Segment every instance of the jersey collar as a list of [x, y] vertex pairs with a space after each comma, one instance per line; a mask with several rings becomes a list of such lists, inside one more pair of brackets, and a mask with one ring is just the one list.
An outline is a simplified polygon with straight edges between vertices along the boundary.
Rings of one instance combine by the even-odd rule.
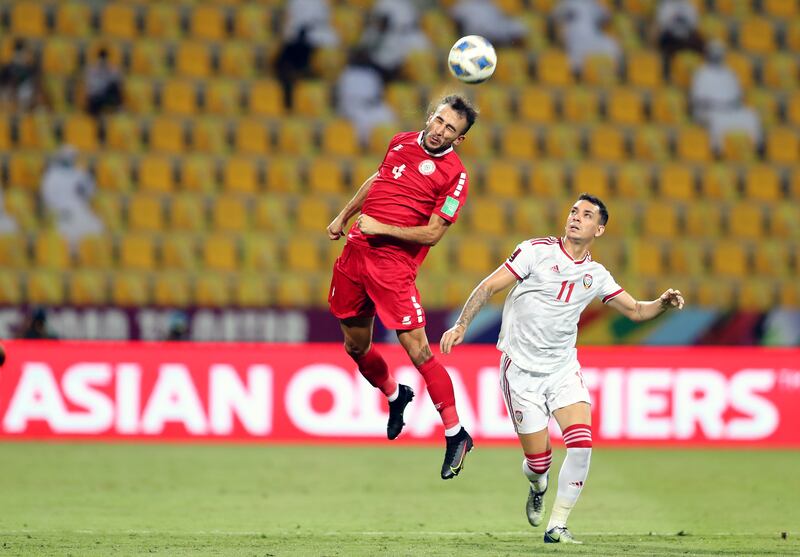
[[591, 254], [587, 251], [586, 255], [582, 259], [578, 261], [574, 260], [572, 256], [567, 252], [563, 244], [562, 238], [558, 238], [558, 244], [560, 248], [564, 255], [570, 259], [573, 263], [577, 264], [581, 264], [591, 260]]
[[452, 145], [444, 151], [440, 153], [432, 153], [425, 148], [423, 144], [422, 138], [425, 131], [421, 131], [418, 136], [417, 141], [418, 145], [425, 151], [425, 153], [433, 157], [441, 157], [453, 151], [453, 147]]

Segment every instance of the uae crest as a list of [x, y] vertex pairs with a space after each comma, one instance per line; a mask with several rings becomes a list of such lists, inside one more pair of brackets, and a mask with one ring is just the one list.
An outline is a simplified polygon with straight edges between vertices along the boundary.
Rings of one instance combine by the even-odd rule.
[[593, 282], [593, 277], [589, 274], [585, 274], [583, 278], [583, 285], [585, 289], [586, 289], [590, 288]]

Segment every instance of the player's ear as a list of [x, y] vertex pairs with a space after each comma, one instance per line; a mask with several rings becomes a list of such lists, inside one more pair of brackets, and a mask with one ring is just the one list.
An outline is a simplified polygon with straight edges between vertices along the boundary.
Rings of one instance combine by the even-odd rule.
[[465, 138], [465, 135], [461, 134], [463, 135], [458, 136], [452, 143], [453, 146], [456, 146], [463, 142]]
[[598, 227], [596, 232], [594, 235], [595, 238], [602, 236], [605, 230], [605, 225], [598, 225]]

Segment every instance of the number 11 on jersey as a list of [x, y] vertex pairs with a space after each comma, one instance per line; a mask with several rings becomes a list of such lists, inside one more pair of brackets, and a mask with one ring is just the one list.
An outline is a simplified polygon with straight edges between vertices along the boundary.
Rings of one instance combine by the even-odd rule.
[[570, 283], [566, 280], [561, 283], [561, 287], [558, 294], [556, 298], [557, 301], [561, 301], [562, 296], [566, 289], [566, 296], [564, 300], [563, 299], [564, 303], [568, 303], [569, 301], [575, 285], [575, 283]]

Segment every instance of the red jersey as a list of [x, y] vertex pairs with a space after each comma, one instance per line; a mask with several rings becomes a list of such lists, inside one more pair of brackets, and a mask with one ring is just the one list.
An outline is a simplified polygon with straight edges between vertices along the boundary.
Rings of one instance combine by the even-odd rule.
[[[433, 213], [451, 223], [455, 222], [466, 199], [468, 190], [468, 179], [466, 170], [452, 147], [441, 153], [433, 154], [424, 149], [421, 143], [423, 132], [403, 132], [393, 137], [373, 183], [360, 211], [383, 223], [403, 227], [423, 226], [428, 224]], [[421, 265], [430, 247], [385, 236], [365, 236], [354, 223], [346, 237], [351, 242], [393, 252], [417, 266]]]

